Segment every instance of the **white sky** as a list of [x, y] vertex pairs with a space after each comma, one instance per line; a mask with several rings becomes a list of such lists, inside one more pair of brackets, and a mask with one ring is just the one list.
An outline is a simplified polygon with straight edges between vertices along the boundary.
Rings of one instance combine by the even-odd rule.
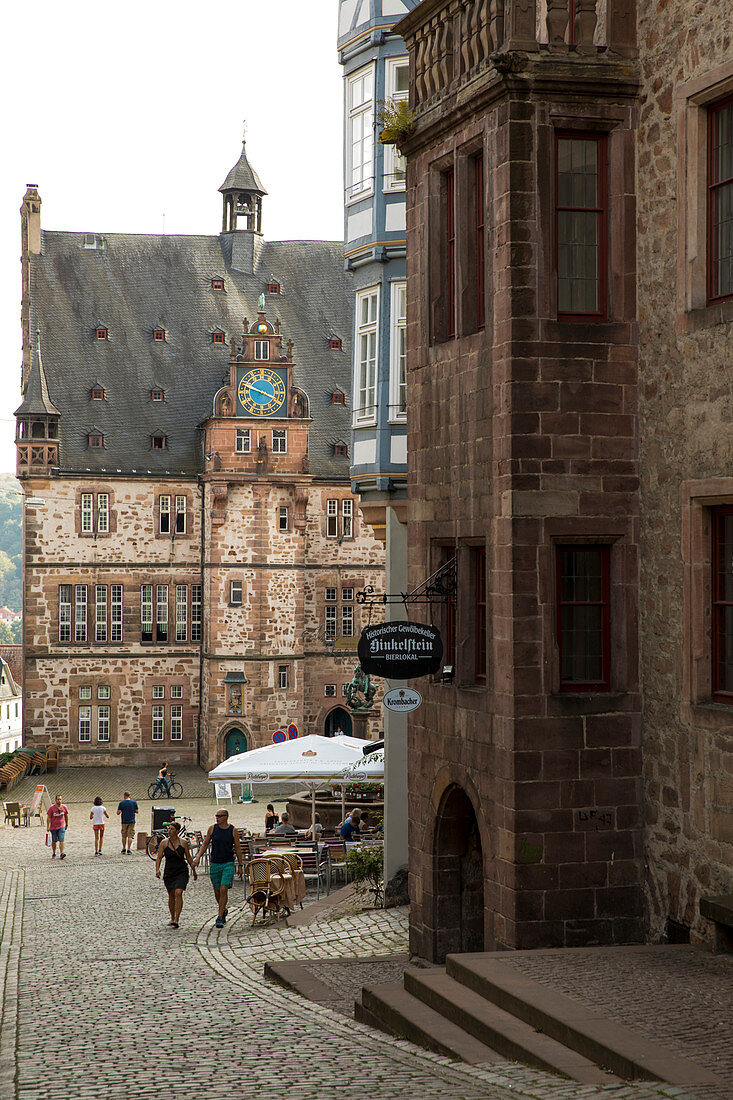
[[20, 404], [20, 206], [27, 182], [39, 185], [43, 229], [112, 232], [219, 233], [222, 202], [217, 190], [241, 151], [242, 120], [247, 119], [247, 154], [269, 195], [264, 199], [263, 228], [266, 239], [343, 239], [343, 217], [341, 69], [336, 58], [337, 8], [336, 0], [236, 0], [229, 4], [190, 0], [127, 0], [121, 5], [102, 0], [5, 0], [0, 17], [0, 146], [3, 164], [0, 168], [0, 472], [15, 471], [13, 410]]

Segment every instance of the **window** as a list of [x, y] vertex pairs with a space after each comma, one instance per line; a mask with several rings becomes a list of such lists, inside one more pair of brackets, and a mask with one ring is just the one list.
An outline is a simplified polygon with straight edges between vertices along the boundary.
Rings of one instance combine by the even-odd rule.
[[235, 606], [241, 606], [243, 601], [243, 582], [240, 580], [232, 580], [230, 583], [230, 605]]
[[345, 538], [353, 538], [353, 498], [346, 498], [342, 500], [342, 536]]
[[343, 443], [334, 444], [333, 449], [334, 456], [341, 457], [348, 457], [348, 446]]
[[356, 296], [356, 316], [357, 320], [356, 339], [356, 374], [354, 390], [356, 395], [354, 417], [356, 422], [373, 422], [376, 417], [376, 371], [377, 349], [378, 299], [378, 287], [369, 290], [358, 292]]
[[221, 331], [216, 331], [212, 333], [212, 343], [214, 344], [223, 345], [225, 342], [225, 333]]
[[175, 503], [175, 532], [178, 534], [185, 534], [186, 530], [186, 497], [182, 495], [178, 495], [174, 497]]
[[163, 402], [165, 398], [165, 392], [161, 389], [153, 389], [151, 392], [151, 400], [154, 402]]
[[473, 157], [474, 218], [474, 271], [476, 327], [478, 331], [485, 327], [485, 266], [484, 251], [485, 247], [484, 180], [484, 167], [483, 152]]
[[269, 341], [265, 340], [255, 340], [255, 360], [269, 360]]
[[94, 387], [91, 391], [91, 400], [104, 400], [105, 396], [105, 392], [103, 388], [99, 387]]
[[79, 700], [88, 700], [92, 698], [92, 689], [90, 685], [84, 685], [79, 687]]
[[269, 294], [279, 294], [281, 289], [279, 283], [275, 281], [268, 283], [267, 289]]
[[107, 585], [98, 585], [95, 589], [95, 642], [107, 642]]
[[326, 640], [334, 639], [336, 635], [337, 611], [337, 606], [325, 606], [325, 629], [324, 636]]
[[721, 103], [713, 105], [709, 111], [708, 228], [709, 286], [709, 300], [733, 296], [733, 96]]
[[343, 684], [342, 687], [342, 697], [347, 697], [347, 692], [348, 684]]
[[168, 638], [168, 585], [158, 585], [156, 590], [157, 604], [156, 627], [156, 640], [159, 642], [167, 642]]
[[162, 705], [152, 705], [152, 741], [162, 741], [164, 738], [164, 721], [165, 707]]
[[191, 641], [200, 642], [202, 638], [202, 585], [191, 585]]
[[342, 637], [354, 637], [354, 607], [346, 605], [342, 607]]
[[354, 591], [353, 587], [344, 587], [342, 590], [342, 601], [352, 601], [354, 597]]
[[171, 722], [170, 735], [172, 741], [178, 740], [182, 740], [183, 725], [182, 712], [182, 708], [181, 704], [171, 705]]
[[82, 533], [93, 533], [93, 516], [94, 512], [93, 505], [93, 494], [89, 493], [83, 493], [81, 499], [81, 529]]
[[79, 706], [79, 742], [91, 742], [91, 713], [92, 709], [90, 705]]
[[188, 623], [187, 619], [188, 607], [188, 592], [187, 585], [176, 585], [176, 642], [187, 641], [188, 629]]
[[[409, 65], [407, 57], [388, 59], [386, 65], [386, 87], [387, 99], [393, 102], [407, 101], [409, 89]], [[405, 158], [399, 153], [394, 145], [384, 146], [384, 190], [405, 190], [406, 168]]]
[[281, 506], [278, 511], [278, 530], [281, 532], [287, 532], [289, 529], [289, 519], [288, 508], [285, 506]]
[[83, 643], [87, 641], [87, 585], [75, 585], [75, 642], [79, 643]]
[[353, 75], [347, 82], [348, 137], [347, 142], [347, 201], [368, 193], [372, 190], [374, 137], [373, 132], [373, 68], [368, 67]]
[[285, 454], [287, 449], [287, 432], [283, 429], [273, 429], [272, 438], [272, 445], [273, 453]]
[[165, 342], [166, 334], [164, 329], [157, 328], [153, 330], [153, 342]]
[[325, 592], [325, 600], [329, 602], [336, 601], [337, 597], [337, 589], [334, 587], [326, 587]]
[[123, 587], [120, 585], [111, 585], [111, 642], [121, 642], [123, 639]]
[[97, 433], [89, 433], [87, 437], [87, 443], [88, 449], [102, 449], [104, 446], [104, 435]]
[[338, 534], [338, 501], [330, 498], [327, 502], [327, 516], [326, 533], [327, 537], [337, 538]]
[[556, 260], [558, 287], [558, 319], [601, 318], [605, 316], [606, 281], [605, 272], [607, 246], [606, 151], [605, 135], [557, 134], [556, 145]]
[[473, 550], [474, 584], [474, 659], [475, 680], [477, 684], [486, 684], [487, 648], [487, 623], [486, 619], [487, 609], [486, 586], [486, 551], [484, 547], [480, 547]]
[[288, 666], [281, 665], [278, 669], [278, 685], [280, 689], [286, 689], [288, 686]]
[[331, 401], [333, 405], [345, 405], [345, 394], [340, 391], [331, 393]]
[[164, 434], [156, 434], [151, 437], [151, 445], [152, 449], [167, 449], [168, 444], [167, 441], [167, 436]]
[[152, 642], [153, 638], [153, 585], [144, 583], [141, 587], [141, 642]]
[[152, 686], [152, 699], [163, 699], [165, 696], [165, 690], [164, 686], [158, 685]]
[[97, 494], [97, 533], [109, 533], [109, 494], [103, 493]]
[[98, 326], [95, 330], [95, 336], [96, 340], [108, 340], [108, 329], [102, 326]]
[[97, 738], [99, 742], [108, 742], [110, 739], [110, 727], [111, 707], [108, 705], [100, 705], [97, 709]]
[[213, 278], [211, 281], [211, 286], [212, 290], [219, 291], [224, 291], [224, 280], [220, 278]]
[[251, 453], [251, 429], [236, 429], [236, 453]]
[[336, 337], [331, 337], [329, 341], [329, 350], [342, 350], [342, 342], [340, 338]]
[[720, 507], [712, 511], [712, 531], [713, 537], [712, 562], [712, 696], [715, 701], [727, 704], [733, 703], [733, 507]]
[[105, 700], [110, 699], [111, 695], [111, 689], [109, 685], [99, 685], [97, 689], [97, 698], [101, 700]]
[[326, 684], [324, 688], [324, 695], [327, 697], [336, 697], [336, 684]]
[[608, 546], [558, 546], [556, 551], [557, 561], [557, 632], [560, 661], [560, 687], [562, 691], [594, 691], [607, 690], [610, 685], [610, 550]]
[[445, 316], [446, 325], [445, 334], [447, 338], [455, 337], [456, 327], [456, 303], [455, 299], [456, 269], [455, 197], [455, 172], [451, 167], [444, 175], [443, 199], [444, 203], [444, 218], [446, 263], [445, 280], [445, 303], [446, 307]]
[[170, 522], [170, 514], [171, 498], [167, 495], [161, 495], [159, 498], [159, 530], [161, 534], [169, 534], [171, 529]]
[[173, 699], [183, 699], [183, 685], [171, 685], [170, 690], [170, 697]]
[[392, 420], [406, 418], [406, 282], [392, 282], [391, 291], [391, 353], [390, 376], [390, 406], [389, 413]]

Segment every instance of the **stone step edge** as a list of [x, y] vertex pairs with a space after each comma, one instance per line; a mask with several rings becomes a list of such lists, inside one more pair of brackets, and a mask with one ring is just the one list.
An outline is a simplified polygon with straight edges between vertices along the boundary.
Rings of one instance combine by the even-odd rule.
[[269, 979], [309, 1000], [326, 1005], [338, 998], [338, 993], [332, 988], [312, 975], [306, 967], [298, 963], [290, 962], [265, 962], [264, 967], [264, 977]]
[[421, 1047], [450, 1058], [457, 1058], [468, 1064], [500, 1063], [505, 1060], [502, 1056], [428, 1006], [418, 1000], [406, 991], [401, 982], [362, 987], [362, 1001], [356, 1000], [354, 1014], [355, 1019], [399, 1038], [405, 1038]]
[[619, 1085], [621, 1080], [590, 1060], [497, 1006], [468, 987], [458, 982], [443, 970], [430, 970], [406, 969], [404, 976], [404, 985], [407, 992], [453, 1022], [476, 1039], [506, 1058], [588, 1085]]
[[599, 1015], [580, 1003], [528, 977], [496, 959], [482, 954], [447, 955], [446, 971], [451, 977], [514, 1016], [592, 1061], [605, 1066], [614, 1074], [628, 1080], [651, 1080], [681, 1086], [705, 1084], [723, 1086], [727, 1082], [700, 1065], [682, 1057], [625, 1026]]

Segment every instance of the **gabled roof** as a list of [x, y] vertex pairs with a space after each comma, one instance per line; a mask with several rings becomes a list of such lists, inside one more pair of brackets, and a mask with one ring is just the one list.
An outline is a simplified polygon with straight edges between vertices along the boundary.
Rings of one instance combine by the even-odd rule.
[[61, 416], [60, 412], [53, 403], [50, 398], [41, 355], [40, 330], [36, 332], [36, 343], [23, 402], [15, 412], [14, 416]]
[[247, 158], [245, 148], [246, 143], [243, 139], [240, 158], [230, 171], [224, 183], [218, 190], [222, 193], [229, 191], [246, 191], [258, 193], [263, 196], [267, 194], [261, 183], [257, 174], [251, 166]]

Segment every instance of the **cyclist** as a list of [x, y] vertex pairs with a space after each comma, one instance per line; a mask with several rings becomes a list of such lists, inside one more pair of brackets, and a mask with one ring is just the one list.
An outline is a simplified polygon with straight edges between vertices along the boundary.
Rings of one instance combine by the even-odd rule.
[[165, 793], [166, 797], [170, 797], [170, 788], [169, 781], [167, 777], [168, 773], [168, 766], [166, 761], [160, 767], [156, 780], [159, 790]]

